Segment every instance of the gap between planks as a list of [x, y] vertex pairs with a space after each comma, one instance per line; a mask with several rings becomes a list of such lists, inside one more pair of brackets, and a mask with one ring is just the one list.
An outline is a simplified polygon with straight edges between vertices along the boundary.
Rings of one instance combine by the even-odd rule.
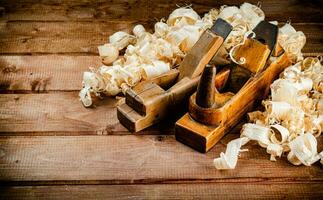
[[61, 186], [26, 186], [4, 187], [0, 189], [0, 199], [127, 199], [131, 198], [136, 199], [238, 199], [266, 199], [318, 199], [322, 197], [323, 193], [322, 183], [308, 183], [304, 184], [300, 183], [288, 183], [266, 184], [219, 184], [215, 183], [207, 184], [196, 183], [194, 184], [177, 184], [141, 185], [87, 185], [73, 186], [69, 185]]
[[261, 184], [265, 185], [278, 184], [283, 184], [281, 183], [288, 184], [292, 183], [299, 184], [318, 184], [316, 183], [322, 184], [323, 180], [309, 180], [305, 179], [278, 177], [273, 178], [227, 178], [223, 179], [219, 178], [210, 179], [204, 178], [206, 179], [162, 179], [164, 178], [156, 179], [129, 180], [63, 180], [33, 181], [0, 181], [0, 186], [51, 186], [74, 185], [72, 186], [93, 185], [149, 185], [168, 184], [172, 185], [179, 184]]

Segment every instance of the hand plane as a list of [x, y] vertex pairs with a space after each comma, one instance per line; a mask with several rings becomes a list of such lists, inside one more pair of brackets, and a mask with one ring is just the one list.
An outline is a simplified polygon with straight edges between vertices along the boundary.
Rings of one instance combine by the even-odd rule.
[[[120, 122], [129, 130], [133, 132], [136, 132], [148, 127], [162, 120], [190, 97], [191, 94], [195, 91], [201, 74], [205, 66], [213, 57], [233, 28], [229, 23], [221, 19], [217, 19], [211, 28], [206, 30], [184, 58], [178, 69], [175, 69], [152, 80], [142, 82], [133, 88], [126, 91], [125, 98], [125, 102], [118, 106], [117, 107], [117, 116]], [[222, 83], [224, 83], [227, 79], [230, 71], [226, 70], [216, 76], [214, 85], [216, 85], [220, 88]]]
[[[216, 75], [216, 71], [214, 66], [207, 66], [204, 70], [198, 85], [197, 92], [192, 95], [189, 100], [189, 111], [175, 123], [175, 136], [177, 140], [201, 152], [206, 152], [210, 149], [232, 128], [242, 119], [245, 114], [253, 108], [255, 104], [268, 95], [270, 85], [284, 69], [292, 64], [285, 53], [276, 58], [272, 63], [269, 59], [276, 45], [278, 30], [277, 26], [264, 21], [257, 25], [253, 31], [255, 34], [255, 38], [248, 38], [242, 45], [238, 47], [234, 53], [234, 57], [238, 60], [242, 58], [245, 62], [231, 67], [230, 75], [225, 87], [224, 92], [220, 93], [214, 86], [212, 82]], [[243, 81], [239, 80], [242, 76]]]

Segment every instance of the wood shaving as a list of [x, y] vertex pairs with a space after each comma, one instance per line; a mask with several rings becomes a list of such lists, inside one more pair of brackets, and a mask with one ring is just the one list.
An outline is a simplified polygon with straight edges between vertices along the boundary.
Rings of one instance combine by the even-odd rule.
[[299, 31], [297, 31], [288, 23], [279, 29], [278, 41], [279, 43], [285, 51], [286, 52], [288, 53], [289, 57], [292, 61], [298, 61], [303, 60], [303, 56], [301, 52], [301, 50], [304, 46], [306, 42], [306, 38], [303, 32]]
[[119, 56], [119, 52], [118, 48], [111, 44], [103, 44], [105, 45], [98, 46], [98, 48], [99, 54], [102, 60], [102, 64], [103, 63], [106, 65], [108, 65], [112, 63], [116, 60], [117, 60]]
[[[323, 66], [318, 58], [309, 57], [287, 68], [280, 74], [280, 78], [271, 85], [271, 98], [262, 102], [265, 108], [264, 112], [257, 111], [249, 113], [248, 116], [250, 123], [245, 124], [242, 128], [240, 138], [239, 138], [228, 143], [227, 147], [226, 154], [221, 153], [219, 158], [214, 159], [214, 164], [217, 169], [234, 169], [241, 146], [241, 138], [247, 138], [243, 140], [252, 140], [257, 141], [260, 146], [266, 149], [271, 161], [276, 161], [276, 157], [281, 157], [285, 152], [287, 155], [287, 160], [294, 165], [304, 165], [309, 166], [321, 159], [321, 164], [323, 164], [323, 151], [318, 154], [317, 147], [317, 142], [316, 138], [322, 133], [323, 121], [322, 102], [323, 98], [321, 85], [323, 80]], [[229, 154], [228, 152], [235, 152]]]
[[295, 165], [299, 165], [303, 164], [307, 166], [309, 166], [320, 159], [320, 157], [317, 152], [317, 143], [316, 138], [310, 133], [308, 133], [304, 135], [300, 135], [292, 141], [289, 144], [291, 150], [289, 153], [287, 157], [290, 162]]
[[116, 47], [120, 50], [124, 49], [127, 46], [132, 42], [134, 41], [134, 36], [131, 35], [125, 32], [121, 31], [115, 33], [109, 37], [109, 43]]
[[239, 153], [242, 146], [246, 144], [249, 140], [247, 137], [244, 137], [236, 139], [228, 143], [226, 152], [225, 153], [221, 152], [220, 157], [213, 160], [213, 162], [214, 166], [218, 169], [234, 169], [237, 163]]
[[170, 26], [179, 26], [188, 25], [186, 24], [192, 25], [196, 23], [196, 21], [201, 19], [200, 17], [194, 10], [189, 7], [183, 7], [175, 10], [170, 14], [168, 20], [167, 19], [167, 24]]

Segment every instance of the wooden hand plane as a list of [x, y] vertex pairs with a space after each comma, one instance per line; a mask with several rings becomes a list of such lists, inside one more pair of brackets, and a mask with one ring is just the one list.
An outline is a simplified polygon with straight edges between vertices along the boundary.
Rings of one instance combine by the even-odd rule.
[[[284, 53], [278, 57], [272, 62], [268, 60], [276, 44], [278, 31], [278, 27], [267, 22], [263, 21], [257, 25], [253, 31], [257, 37], [248, 39], [235, 51], [234, 56], [237, 59], [243, 58], [245, 62], [237, 66], [231, 67], [230, 77], [227, 82], [223, 93], [219, 93], [211, 82], [216, 76], [216, 69], [212, 66], [207, 66], [204, 70], [197, 88], [197, 92], [192, 95], [189, 100], [189, 112], [177, 121], [175, 127], [175, 136], [177, 140], [201, 152], [206, 152], [211, 148], [232, 128], [242, 119], [245, 114], [253, 108], [255, 104], [268, 95], [270, 85], [283, 69], [291, 65], [291, 62], [286, 54]], [[243, 81], [238, 80], [241, 76], [247, 80]], [[247, 73], [240, 73], [244, 70]]]
[[[213, 57], [233, 28], [229, 23], [221, 19], [217, 19], [211, 28], [204, 32], [196, 43], [184, 58], [179, 67], [179, 69], [175, 69], [152, 80], [142, 82], [133, 88], [126, 91], [125, 102], [117, 107], [117, 116], [120, 122], [129, 130], [133, 132], [137, 132], [158, 122], [165, 118], [169, 114], [178, 106], [183, 102], [189, 98], [191, 94], [195, 91], [201, 74], [205, 66]], [[227, 70], [219, 74], [216, 78], [214, 84], [219, 86], [227, 80], [230, 72]]]

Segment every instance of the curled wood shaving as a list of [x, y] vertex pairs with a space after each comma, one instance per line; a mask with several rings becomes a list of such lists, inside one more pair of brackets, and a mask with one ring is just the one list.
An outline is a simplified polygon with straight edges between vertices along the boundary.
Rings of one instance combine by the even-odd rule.
[[118, 31], [109, 37], [109, 43], [113, 45], [119, 49], [120, 50], [124, 48], [134, 40], [134, 37], [127, 33], [122, 31]]
[[133, 29], [133, 32], [136, 37], [138, 38], [144, 35], [146, 31], [143, 25], [139, 24], [140, 25], [136, 25]]
[[[276, 157], [280, 157], [287, 154], [287, 160], [294, 165], [304, 165], [309, 166], [320, 159], [323, 165], [323, 151], [318, 154], [317, 147], [317, 142], [316, 138], [319, 137], [322, 131], [323, 123], [322, 100], [323, 98], [321, 86], [323, 79], [322, 65], [319, 59], [309, 57], [287, 68], [280, 74], [280, 78], [271, 85], [271, 98], [262, 102], [265, 108], [265, 112], [256, 111], [249, 113], [248, 116], [250, 123], [245, 124], [242, 129], [240, 138], [232, 141], [228, 144], [226, 152], [239, 152], [242, 145], [237, 145], [233, 147], [231, 143], [235, 143], [244, 138], [248, 138], [245, 140], [252, 140], [257, 141], [260, 146], [266, 149], [271, 161], [276, 161]], [[225, 154], [221, 153], [219, 158], [214, 159], [215, 168], [220, 169], [231, 169], [235, 168], [236, 161], [238, 157], [238, 153]]]
[[271, 126], [271, 130], [274, 130], [271, 133], [270, 140], [275, 144], [285, 144], [283, 143], [287, 142], [289, 134], [290, 134], [287, 128], [284, 127], [278, 124], [276, 124]]
[[200, 17], [192, 8], [188, 7], [183, 7], [175, 10], [171, 13], [167, 21], [167, 24], [170, 26], [178, 26], [187, 25], [187, 24], [191, 25], [195, 24], [197, 20], [200, 20]]
[[303, 59], [303, 54], [302, 56], [301, 50], [304, 46], [306, 42], [306, 38], [303, 32], [299, 31], [297, 31], [288, 23], [279, 29], [278, 41], [279, 43], [282, 47], [288, 54], [290, 59], [294, 61], [299, 61]]
[[270, 144], [270, 128], [268, 128], [262, 125], [248, 123], [244, 125], [241, 132], [241, 137], [246, 137], [250, 139], [250, 140], [254, 140], [258, 142], [259, 145], [265, 148]]
[[240, 46], [244, 45], [246, 40], [249, 38], [253, 38], [255, 37], [255, 33], [251, 31], [247, 31], [244, 35], [243, 40], [242, 42], [232, 47], [229, 53], [232, 63], [233, 62], [239, 65], [241, 65], [245, 63], [246, 61], [247, 60], [243, 57], [242, 57], [238, 60], [237, 60], [234, 58], [235, 56], [236, 49]]
[[170, 28], [169, 27], [167, 24], [161, 21], [159, 22], [157, 22], [154, 27], [155, 28], [155, 32], [154, 34], [158, 37], [164, 38], [168, 33]]
[[234, 169], [237, 163], [239, 153], [242, 146], [246, 144], [249, 140], [247, 137], [244, 137], [236, 139], [228, 143], [226, 152], [225, 153], [221, 152], [220, 157], [221, 158], [218, 158], [214, 159], [213, 163], [216, 168], [219, 169]]
[[103, 44], [105, 45], [98, 46], [98, 48], [99, 54], [101, 58], [103, 63], [107, 65], [111, 64], [112, 63], [116, 60], [117, 60], [119, 55], [119, 51], [118, 48], [111, 44]]
[[240, 6], [241, 13], [242, 15], [250, 25], [250, 27], [255, 27], [260, 21], [264, 20], [265, 16], [264, 12], [258, 6], [250, 4], [251, 3], [245, 3]]
[[287, 157], [290, 162], [295, 165], [296, 165], [305, 164], [303, 165], [309, 166], [320, 159], [320, 158], [317, 152], [317, 143], [316, 139], [311, 133], [307, 133], [307, 134], [299, 136], [289, 143], [290, 148], [291, 150], [288, 155]]
[[147, 80], [151, 78], [164, 73], [170, 70], [170, 68], [169, 63], [166, 63], [161, 61], [155, 60], [157, 61], [153, 61], [153, 63], [147, 65], [147, 64], [142, 67], [143, 71], [143, 79]]

